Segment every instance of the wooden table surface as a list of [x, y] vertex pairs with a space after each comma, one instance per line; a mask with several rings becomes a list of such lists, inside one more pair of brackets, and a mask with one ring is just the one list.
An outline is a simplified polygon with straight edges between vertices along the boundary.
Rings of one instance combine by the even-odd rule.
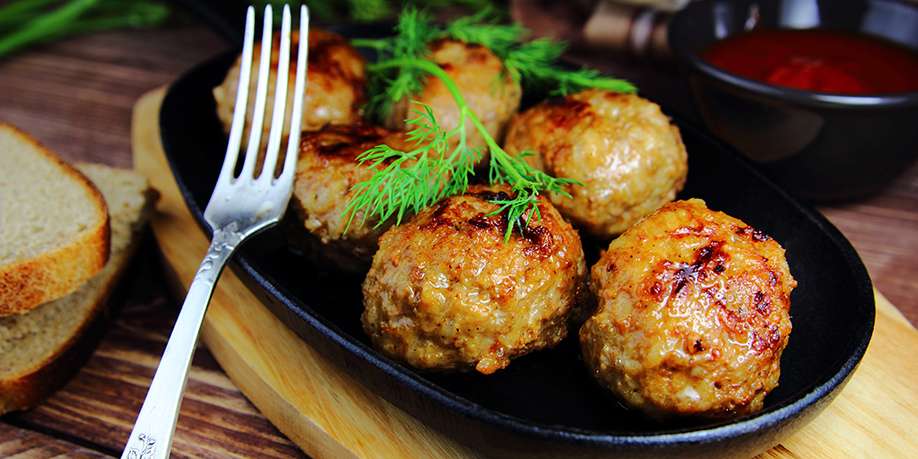
[[[13, 57], [0, 60], [0, 120], [10, 122], [26, 130], [69, 160], [95, 161], [121, 166], [130, 166], [130, 115], [133, 102], [145, 91], [167, 83], [195, 63], [219, 51], [227, 46], [213, 33], [201, 26], [178, 26], [158, 30], [103, 33], [37, 47]], [[113, 303], [113, 323], [89, 362], [65, 387], [33, 410], [0, 418], [0, 457], [55, 457], [63, 453], [81, 457], [104, 457], [118, 455], [141, 403], [178, 310], [176, 299], [169, 297], [156, 248], [148, 242]], [[855, 203], [819, 207], [853, 243], [866, 264], [878, 289], [915, 324], [918, 319], [918, 162], [880, 194]], [[174, 457], [295, 457], [303, 455], [258, 412], [229, 381], [206, 350], [200, 350], [195, 358], [177, 431]], [[664, 101], [676, 110], [688, 108], [688, 97], [673, 84], [675, 77], [667, 67], [632, 61], [619, 57], [580, 52], [575, 57], [635, 81], [647, 96]]]

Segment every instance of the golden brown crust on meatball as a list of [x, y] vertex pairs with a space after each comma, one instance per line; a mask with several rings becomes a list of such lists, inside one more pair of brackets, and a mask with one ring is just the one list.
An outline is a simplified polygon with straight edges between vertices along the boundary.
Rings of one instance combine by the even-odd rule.
[[542, 218], [505, 241], [504, 236], [507, 225], [505, 214], [489, 215], [500, 207], [489, 201], [507, 197], [507, 188], [472, 186], [467, 194], [448, 198], [418, 214], [403, 225], [391, 228], [380, 239], [380, 246], [363, 286], [364, 300], [363, 327], [376, 346], [386, 354], [420, 368], [441, 370], [474, 368], [481, 373], [490, 374], [507, 366], [512, 358], [539, 349], [554, 346], [566, 336], [570, 319], [582, 300], [585, 287], [586, 266], [579, 236], [546, 199], [540, 199], [539, 206]]
[[[355, 194], [354, 185], [372, 178], [375, 170], [368, 165], [360, 165], [356, 159], [361, 153], [377, 145], [385, 143], [396, 148], [403, 147], [404, 135], [384, 128], [365, 124], [355, 124], [346, 126], [329, 126], [319, 131], [310, 133], [304, 132], [301, 138], [299, 158], [297, 162], [293, 196], [291, 206], [303, 228], [317, 238], [325, 259], [332, 261], [341, 269], [357, 272], [367, 270], [377, 247], [377, 239], [388, 226], [374, 228], [378, 220], [369, 217], [365, 223], [362, 214], [356, 215], [348, 229], [347, 224], [349, 215], [346, 207]], [[315, 244], [307, 244], [313, 249]]]
[[790, 294], [797, 284], [789, 270], [782, 247], [765, 234], [728, 215], [707, 209], [702, 200], [692, 200], [669, 203], [632, 227], [612, 243], [592, 270], [591, 287], [598, 299], [598, 311], [581, 327], [580, 336], [584, 359], [596, 378], [630, 405], [655, 416], [680, 415], [724, 416], [749, 413], [761, 409], [766, 394], [777, 386], [780, 373], [780, 357], [791, 333]]
[[[505, 70], [502, 61], [486, 47], [450, 39], [440, 39], [431, 44], [431, 60], [439, 65], [455, 82], [470, 108], [475, 112], [489, 132], [498, 142], [502, 139], [505, 127], [514, 113], [518, 110], [522, 92], [519, 83], [513, 80]], [[438, 77], [429, 76], [423, 90], [419, 93], [408, 97], [394, 105], [385, 125], [394, 129], [404, 129], [406, 118], [412, 118], [413, 106], [412, 101], [417, 101], [431, 106], [438, 121], [446, 130], [458, 126], [459, 110], [450, 92]], [[474, 147], [482, 147], [485, 143], [469, 123], [469, 144]]]
[[566, 186], [571, 198], [556, 194], [551, 196], [552, 201], [565, 216], [597, 238], [608, 239], [622, 232], [639, 219], [673, 199], [683, 186], [687, 175], [687, 156], [678, 130], [654, 103], [634, 95], [620, 94], [599, 90], [588, 90], [562, 98], [551, 99], [516, 116], [508, 128], [505, 149], [514, 154], [529, 150], [537, 153], [526, 160], [554, 176], [579, 180], [583, 184]]
[[[348, 124], [358, 122], [361, 116], [360, 108], [365, 101], [366, 76], [364, 59], [342, 36], [314, 28], [309, 32], [308, 79], [303, 108], [302, 127], [303, 131], [315, 131], [329, 124]], [[214, 89], [214, 96], [217, 103], [217, 114], [228, 133], [231, 124], [240, 70], [240, 57], [236, 61], [222, 84]], [[287, 135], [290, 117], [292, 112], [293, 82], [296, 72], [296, 62], [299, 38], [297, 32], [293, 32], [291, 39], [291, 59], [289, 69], [286, 114], [283, 135]], [[247, 122], [251, 122], [254, 111], [255, 88], [257, 84], [257, 65], [261, 50], [259, 43], [253, 49], [254, 68], [250, 81]], [[276, 34], [273, 41], [271, 75], [269, 82], [267, 108], [273, 106], [280, 37]], [[263, 139], [267, 137], [270, 123], [265, 123]]]

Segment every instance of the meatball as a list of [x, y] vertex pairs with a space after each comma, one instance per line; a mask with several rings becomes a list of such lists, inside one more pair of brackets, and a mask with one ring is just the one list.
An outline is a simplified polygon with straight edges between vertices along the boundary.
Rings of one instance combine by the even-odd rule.
[[586, 290], [586, 269], [582, 247], [577, 233], [544, 197], [538, 204], [542, 217], [505, 240], [507, 222], [505, 213], [490, 215], [500, 207], [490, 201], [509, 198], [509, 188], [471, 186], [467, 194], [448, 198], [421, 212], [402, 225], [391, 228], [380, 239], [380, 246], [363, 286], [364, 301], [363, 326], [375, 345], [386, 354], [418, 368], [444, 370], [473, 368], [482, 374], [490, 374], [509, 365], [511, 359], [536, 350], [556, 345], [566, 336], [570, 320], [575, 317]]
[[687, 176], [687, 155], [678, 130], [654, 103], [634, 95], [620, 94], [598, 90], [588, 90], [560, 99], [551, 99], [516, 116], [508, 130], [505, 148], [509, 153], [536, 152], [526, 160], [554, 176], [576, 179], [583, 184], [566, 186], [571, 198], [559, 194], [551, 195], [552, 201], [566, 217], [598, 239], [607, 240], [621, 233], [638, 220], [673, 199], [683, 186]]
[[777, 386], [780, 373], [780, 358], [791, 332], [790, 295], [797, 284], [789, 270], [782, 247], [765, 234], [726, 214], [709, 210], [703, 201], [695, 199], [668, 204], [638, 223], [612, 242], [592, 271], [591, 287], [598, 299], [598, 310], [579, 330], [584, 360], [598, 381], [623, 399], [626, 403], [655, 417], [678, 415], [720, 417], [760, 411], [766, 394]]
[[358, 213], [348, 227], [349, 213], [346, 206], [356, 193], [353, 188], [356, 184], [370, 179], [376, 171], [370, 165], [357, 163], [356, 157], [369, 148], [384, 143], [396, 148], [404, 147], [404, 135], [380, 127], [361, 124], [345, 126], [328, 126], [320, 131], [302, 134], [291, 203], [301, 229], [305, 228], [312, 237], [296, 238], [294, 242], [305, 247], [312, 255], [319, 255], [320, 259], [334, 263], [339, 269], [352, 272], [366, 272], [377, 247], [377, 239], [387, 226], [376, 227], [378, 220], [369, 217], [364, 223], [362, 214]]
[[[520, 85], [506, 72], [501, 60], [486, 47], [450, 39], [441, 39], [432, 43], [430, 59], [439, 65], [455, 82], [468, 105], [477, 115], [489, 133], [500, 142], [506, 126], [513, 114], [518, 110], [522, 93]], [[424, 87], [419, 93], [408, 96], [394, 105], [386, 124], [391, 129], [404, 129], [406, 118], [413, 118], [414, 101], [429, 105], [440, 124], [447, 130], [458, 126], [459, 110], [454, 99], [441, 80], [435, 76], [428, 76]], [[474, 147], [484, 147], [485, 143], [471, 124], [467, 122], [469, 135], [468, 144]]]
[[[304, 131], [315, 131], [328, 124], [348, 124], [357, 122], [361, 119], [360, 107], [365, 101], [365, 62], [359, 53], [340, 35], [314, 28], [309, 31], [308, 80], [304, 101], [301, 126]], [[241, 57], [236, 60], [222, 84], [213, 90], [217, 106], [217, 113], [227, 133], [231, 125], [239, 77]], [[294, 89], [293, 81], [296, 74], [296, 51], [298, 47], [298, 32], [293, 32], [291, 38], [291, 51], [286, 108], [283, 136], [288, 135], [293, 103]], [[248, 128], [253, 118], [259, 59], [261, 48], [257, 43], [253, 50], [253, 68], [250, 80], [249, 99], [247, 103], [247, 128], [244, 135], [248, 137]], [[271, 69], [267, 95], [266, 121], [270, 121], [271, 108], [273, 104], [280, 40], [279, 34], [274, 35]], [[262, 137], [266, 141], [270, 127], [270, 122], [265, 122]]]

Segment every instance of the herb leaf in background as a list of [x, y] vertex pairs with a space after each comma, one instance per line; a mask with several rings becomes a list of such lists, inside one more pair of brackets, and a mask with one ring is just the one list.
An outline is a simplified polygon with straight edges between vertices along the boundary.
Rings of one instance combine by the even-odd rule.
[[391, 15], [392, 9], [386, 0], [348, 0], [348, 4], [351, 18], [357, 22], [367, 22], [378, 21]]
[[32, 44], [60, 38], [72, 35], [112, 29], [154, 27], [165, 21], [169, 15], [169, 7], [160, 3], [147, 0], [74, 0], [64, 1], [42, 0], [15, 0], [0, 8], [0, 58]]

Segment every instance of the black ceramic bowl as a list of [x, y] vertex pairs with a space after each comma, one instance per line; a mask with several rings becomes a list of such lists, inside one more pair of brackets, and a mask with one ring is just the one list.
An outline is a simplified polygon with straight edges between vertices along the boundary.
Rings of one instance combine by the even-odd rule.
[[708, 64], [699, 55], [715, 41], [746, 31], [748, 26], [775, 28], [823, 28], [864, 33], [880, 37], [916, 50], [918, 46], [918, 6], [905, 1], [883, 0], [702, 0], [692, 3], [674, 17], [669, 27], [669, 45], [688, 70], [689, 82], [701, 116], [710, 130], [759, 164], [768, 175], [801, 197], [816, 200], [836, 200], [857, 197], [876, 191], [889, 182], [913, 160], [918, 152], [918, 92], [856, 96], [808, 92], [769, 85], [734, 75]]
[[[810, 420], [837, 394], [865, 352], [873, 329], [874, 305], [870, 279], [852, 247], [824, 217], [788, 196], [733, 151], [695, 127], [676, 118], [689, 154], [689, 177], [680, 198], [700, 197], [712, 208], [725, 211], [770, 234], [786, 248], [789, 267], [800, 285], [793, 291], [791, 311], [794, 329], [782, 358], [780, 386], [768, 395], [762, 412], [731, 419], [657, 422], [625, 408], [595, 382], [582, 362], [575, 334], [567, 338], [559, 347], [516, 359], [508, 368], [493, 375], [432, 373], [415, 370], [377, 353], [360, 327], [360, 280], [311, 263], [285, 246], [282, 230], [273, 229], [243, 245], [233, 259], [235, 271], [285, 324], [363, 383], [398, 406], [483, 455], [503, 457], [748, 457], [765, 449]], [[160, 118], [162, 141], [173, 172], [186, 201], [199, 223], [209, 231], [203, 215], [223, 159], [227, 139], [215, 114], [212, 88], [220, 83], [237, 55], [231, 51], [195, 67], [171, 86], [163, 102]], [[380, 32], [366, 27], [338, 27], [345, 35], [362, 37]], [[539, 95], [527, 95], [534, 102]]]

